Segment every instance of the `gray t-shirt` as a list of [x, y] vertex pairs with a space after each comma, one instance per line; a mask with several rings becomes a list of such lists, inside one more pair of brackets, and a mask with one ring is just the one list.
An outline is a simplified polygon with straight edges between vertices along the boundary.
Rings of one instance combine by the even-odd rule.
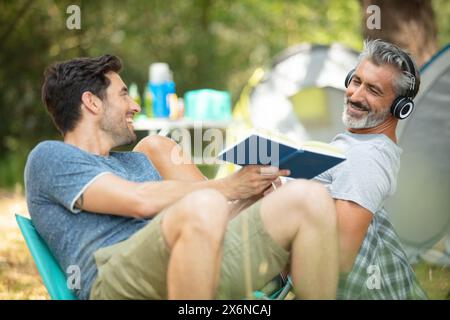
[[[355, 134], [348, 132], [335, 136], [331, 144], [344, 150], [347, 160], [318, 176], [316, 180], [324, 183], [333, 198], [352, 201], [367, 209], [373, 214], [373, 218], [356, 257], [351, 273], [341, 276], [337, 295], [338, 299], [401, 299], [427, 299], [426, 294], [421, 287], [410, 265], [396, 233], [383, 206], [387, 198], [393, 194], [396, 188], [396, 182], [400, 164], [400, 156], [403, 150], [386, 136], [381, 134]], [[379, 275], [379, 287], [372, 288], [368, 283], [373, 283], [374, 275]]]
[[25, 169], [25, 183], [28, 208], [34, 225], [49, 247], [64, 271], [70, 266], [78, 266], [81, 274], [81, 288], [74, 288], [75, 294], [82, 299], [88, 299], [91, 286], [97, 274], [97, 270], [93, 256], [94, 252], [100, 248], [112, 245], [128, 238], [148, 223], [149, 219], [137, 219], [82, 211], [74, 207], [75, 202], [91, 183], [100, 176], [111, 173], [133, 182], [158, 181], [162, 178], [152, 164], [144, 154], [136, 152], [111, 152], [109, 156], [100, 156], [89, 153], [69, 144], [58, 141], [46, 141], [37, 145], [29, 154]]
[[316, 177], [315, 180], [323, 182], [333, 198], [352, 201], [367, 209], [374, 214], [378, 212], [383, 206], [387, 198], [395, 192], [397, 176], [400, 166], [400, 156], [403, 150], [386, 136], [382, 134], [357, 134], [346, 132], [336, 136], [330, 144], [339, 148], [343, 151], [346, 157], [345, 161]]

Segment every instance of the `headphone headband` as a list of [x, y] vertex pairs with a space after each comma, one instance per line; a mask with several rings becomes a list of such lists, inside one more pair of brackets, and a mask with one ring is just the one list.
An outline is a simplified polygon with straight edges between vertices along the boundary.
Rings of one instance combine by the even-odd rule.
[[408, 70], [406, 70], [411, 81], [410, 86], [406, 95], [408, 97], [412, 99], [413, 99], [417, 92], [416, 89], [416, 69], [412, 60], [408, 54], [402, 51], [401, 50], [401, 54], [406, 65]]

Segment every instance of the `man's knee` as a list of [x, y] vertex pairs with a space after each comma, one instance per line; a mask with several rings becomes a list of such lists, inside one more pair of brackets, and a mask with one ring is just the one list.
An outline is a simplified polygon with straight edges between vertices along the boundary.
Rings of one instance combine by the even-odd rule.
[[336, 224], [336, 216], [334, 208], [334, 203], [326, 188], [319, 182], [304, 180], [296, 180], [287, 184], [283, 190], [286, 201], [286, 205], [292, 208], [291, 213], [297, 219], [306, 221], [310, 224]]
[[225, 231], [228, 221], [229, 210], [226, 198], [219, 192], [212, 189], [205, 189], [193, 192], [184, 197], [178, 204], [182, 223], [181, 231], [190, 236], [203, 237], [207, 238], [210, 240], [221, 240]]
[[290, 193], [296, 201], [303, 203], [308, 203], [315, 200], [320, 200], [324, 199], [329, 200], [331, 198], [326, 188], [321, 183], [314, 181], [309, 180], [299, 179], [286, 184], [286, 192]]
[[147, 155], [164, 152], [169, 152], [178, 145], [172, 140], [166, 137], [158, 135], [150, 135], [152, 136], [147, 136], [140, 140], [133, 150], [145, 153]]

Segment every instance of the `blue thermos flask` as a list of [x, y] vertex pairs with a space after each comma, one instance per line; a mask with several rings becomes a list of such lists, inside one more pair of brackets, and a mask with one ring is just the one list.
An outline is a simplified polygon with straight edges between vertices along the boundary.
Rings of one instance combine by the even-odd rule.
[[161, 118], [168, 118], [170, 115], [169, 95], [175, 93], [175, 85], [172, 74], [167, 63], [154, 63], [150, 65], [149, 72], [149, 81], [148, 85], [151, 92], [153, 96], [153, 116]]

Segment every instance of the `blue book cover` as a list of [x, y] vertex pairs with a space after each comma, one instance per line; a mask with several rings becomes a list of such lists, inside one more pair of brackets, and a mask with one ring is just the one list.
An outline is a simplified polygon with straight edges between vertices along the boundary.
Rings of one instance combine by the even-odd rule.
[[292, 145], [279, 142], [269, 138], [257, 134], [253, 134], [229, 148], [221, 152], [218, 157], [221, 160], [243, 166], [252, 164], [276, 166], [282, 169], [289, 169], [291, 173], [289, 178], [298, 178], [311, 179], [345, 160], [345, 156], [336, 151], [329, 148], [327, 144], [315, 142], [310, 145], [299, 148]]

